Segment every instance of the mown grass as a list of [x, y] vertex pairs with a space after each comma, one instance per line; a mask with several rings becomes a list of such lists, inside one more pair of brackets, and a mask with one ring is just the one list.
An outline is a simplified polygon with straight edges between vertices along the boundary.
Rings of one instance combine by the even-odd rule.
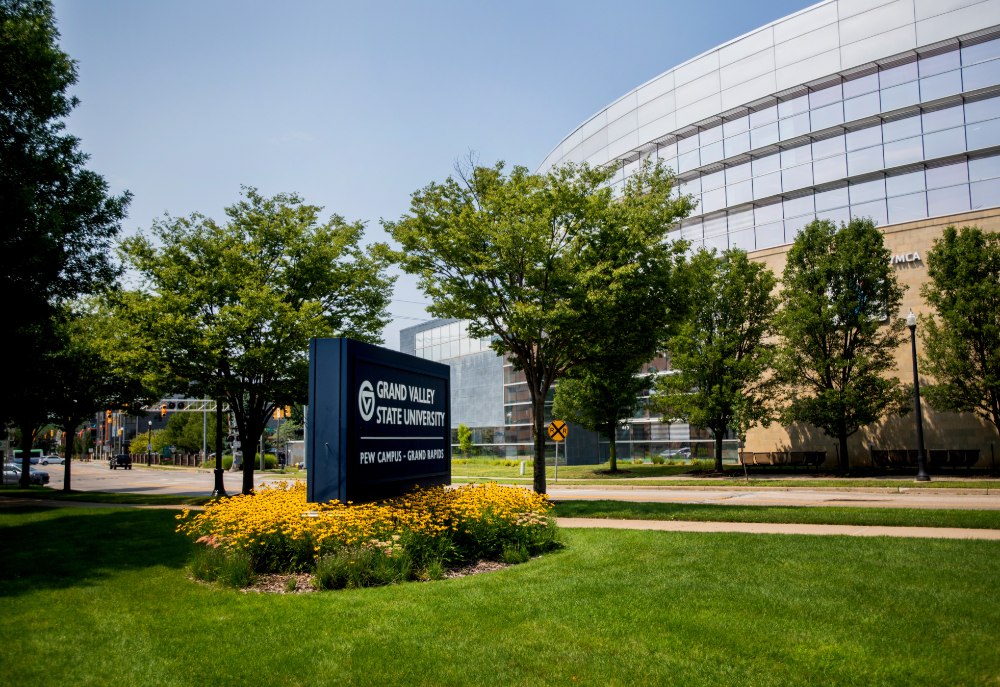
[[584, 530], [566, 530], [566, 549], [496, 573], [452, 580], [303, 595], [273, 596], [227, 591], [187, 581], [183, 570], [191, 545], [173, 532], [175, 521], [169, 512], [128, 509], [53, 509], [25, 506], [0, 510], [0, 641], [4, 647], [0, 685], [207, 685], [230, 684], [277, 685], [530, 685], [549, 684], [656, 685], [915, 685], [995, 684], [1000, 668], [1000, 654], [991, 649], [1000, 630], [1000, 542], [979, 541]]
[[211, 501], [213, 497], [205, 496], [194, 496], [159, 494], [145, 494], [90, 491], [74, 491], [67, 493], [49, 487], [35, 486], [25, 489], [15, 486], [0, 486], [0, 497], [26, 498], [89, 503], [128, 504], [201, 506]]
[[[931, 489], [1000, 489], [1000, 480], [971, 480], [937, 481], [918, 483], [913, 480], [891, 479], [836, 479], [816, 478], [791, 480], [775, 477], [768, 479], [754, 479], [710, 478], [678, 480], [660, 479], [645, 479], [635, 482], [635, 486], [672, 486], [720, 488], [753, 486], [754, 487], [809, 489], [819, 487], [844, 487], [889, 489], [893, 490], [922, 488]], [[531, 484], [531, 477], [519, 478], [487, 477], [466, 479], [463, 475], [453, 470], [452, 481], [456, 483], [476, 483], [495, 482], [503, 484]], [[630, 478], [624, 477], [609, 479], [599, 476], [592, 478], [587, 478], [585, 483], [578, 481], [566, 482], [566, 484], [593, 486], [607, 486], [628, 484]], [[551, 485], [557, 484], [552, 475], [548, 475], [547, 483]], [[568, 478], [563, 476], [563, 468], [560, 469], [559, 485]]]
[[611, 500], [589, 501], [557, 501], [554, 513], [558, 518], [586, 518], [723, 522], [821, 524], [868, 526], [938, 527], [988, 529], [1000, 529], [1000, 511], [982, 510], [897, 508], [765, 506], [746, 506], [699, 504], [677, 504], [615, 501]]

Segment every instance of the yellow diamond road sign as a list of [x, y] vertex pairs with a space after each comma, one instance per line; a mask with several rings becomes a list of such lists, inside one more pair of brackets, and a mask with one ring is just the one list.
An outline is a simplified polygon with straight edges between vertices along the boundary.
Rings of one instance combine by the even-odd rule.
[[548, 427], [548, 431], [550, 438], [557, 442], [563, 441], [567, 437], [568, 429], [566, 423], [560, 420], [553, 420]]

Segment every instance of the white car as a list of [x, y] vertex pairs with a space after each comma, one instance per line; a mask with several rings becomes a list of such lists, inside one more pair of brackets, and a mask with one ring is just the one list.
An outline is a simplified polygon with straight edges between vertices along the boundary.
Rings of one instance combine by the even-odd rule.
[[41, 465], [58, 464], [64, 464], [65, 458], [57, 455], [48, 455], [46, 456], [42, 456], [39, 462]]

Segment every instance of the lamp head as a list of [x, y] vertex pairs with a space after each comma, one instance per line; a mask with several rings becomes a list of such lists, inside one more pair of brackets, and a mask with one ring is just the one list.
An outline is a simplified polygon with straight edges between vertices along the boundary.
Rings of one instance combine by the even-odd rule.
[[917, 316], [913, 313], [911, 308], [906, 320], [908, 327], [913, 328], [917, 325]]

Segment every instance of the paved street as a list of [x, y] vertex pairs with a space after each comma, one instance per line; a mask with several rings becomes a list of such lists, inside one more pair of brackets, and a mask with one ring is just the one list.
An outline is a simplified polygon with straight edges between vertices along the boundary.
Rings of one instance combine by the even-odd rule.
[[[750, 491], [700, 488], [696, 490], [657, 488], [644, 489], [637, 486], [629, 488], [563, 488], [550, 484], [549, 497], [558, 500], [605, 500], [732, 505], [840, 506], [984, 509], [1000, 509], [1000, 494], [977, 494], [927, 493], [868, 493], [798, 489], [791, 491]], [[73, 463], [73, 486], [75, 490], [104, 491], [127, 493], [210, 495], [213, 488], [213, 473], [207, 470], [157, 469], [137, 467], [131, 470], [109, 470], [105, 463]], [[62, 488], [63, 467], [53, 465], [45, 468], [50, 475], [50, 488]], [[238, 493], [242, 475], [226, 472], [225, 487], [231, 493]], [[255, 477], [256, 486], [290, 478], [269, 474]]]

